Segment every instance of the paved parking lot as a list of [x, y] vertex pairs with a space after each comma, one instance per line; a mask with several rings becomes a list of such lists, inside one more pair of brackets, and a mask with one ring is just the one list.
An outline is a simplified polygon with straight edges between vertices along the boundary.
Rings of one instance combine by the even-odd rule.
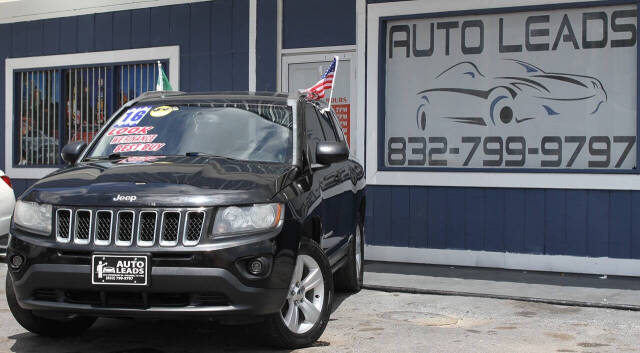
[[[457, 352], [463, 351], [486, 352], [622, 352], [640, 350], [640, 312], [560, 306], [506, 300], [377, 292], [365, 290], [354, 296], [339, 295], [335, 304], [335, 311], [325, 333], [315, 346], [301, 351], [308, 352]], [[206, 322], [162, 322], [101, 319], [83, 336], [58, 340], [39, 337], [26, 332], [13, 319], [7, 307], [3, 284], [0, 297], [0, 352], [94, 352], [115, 353], [224, 352], [262, 351], [260, 340], [256, 339], [255, 327], [222, 326]], [[4, 284], [4, 267], [0, 278]]]

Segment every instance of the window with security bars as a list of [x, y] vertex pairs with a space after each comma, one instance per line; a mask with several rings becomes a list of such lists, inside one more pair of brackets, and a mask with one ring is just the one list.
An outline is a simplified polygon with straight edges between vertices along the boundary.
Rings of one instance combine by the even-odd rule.
[[[145, 92], [155, 89], [158, 74], [157, 61], [119, 65], [103, 65], [21, 71], [15, 73], [15, 117], [16, 121], [14, 134], [19, 138], [14, 139], [14, 165], [26, 167], [53, 167], [61, 165], [60, 150], [66, 143], [76, 141], [90, 142], [111, 115], [124, 104]], [[162, 62], [163, 69], [168, 75], [168, 63]]]

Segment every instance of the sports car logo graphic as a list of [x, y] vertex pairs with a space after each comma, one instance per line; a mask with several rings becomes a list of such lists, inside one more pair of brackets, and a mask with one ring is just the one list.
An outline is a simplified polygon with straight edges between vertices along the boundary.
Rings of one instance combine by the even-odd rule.
[[536, 119], [549, 118], [558, 118], [563, 116], [580, 117], [596, 114], [603, 103], [607, 101], [607, 94], [600, 80], [594, 77], [585, 75], [551, 72], [546, 72], [540, 68], [520, 60], [506, 59], [499, 62], [495, 70], [501, 74], [495, 77], [486, 77], [473, 62], [467, 61], [458, 63], [448, 68], [435, 77], [432, 87], [417, 93], [419, 102], [416, 114], [416, 122], [419, 129], [426, 130], [433, 119], [445, 119], [458, 123], [485, 126], [503, 126], [521, 123]]

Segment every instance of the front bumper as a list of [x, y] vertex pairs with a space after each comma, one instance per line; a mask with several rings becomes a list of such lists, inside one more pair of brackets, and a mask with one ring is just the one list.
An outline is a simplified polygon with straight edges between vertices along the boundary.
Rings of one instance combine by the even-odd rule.
[[281, 307], [288, 289], [270, 289], [249, 287], [243, 284], [228, 270], [217, 268], [181, 268], [171, 267], [153, 268], [151, 274], [151, 286], [144, 289], [130, 288], [126, 290], [110, 287], [97, 287], [91, 285], [90, 266], [85, 265], [51, 264], [40, 264], [31, 266], [20, 280], [13, 284], [21, 307], [25, 309], [37, 311], [50, 311], [97, 316], [148, 318], [233, 315], [262, 315], [277, 312]]
[[[25, 264], [18, 270], [9, 267], [8, 273], [11, 277], [19, 306], [27, 310], [96, 316], [143, 318], [177, 318], [211, 316], [220, 317], [241, 315], [246, 316], [257, 316], [278, 312], [284, 301], [293, 270], [297, 248], [297, 241], [291, 238], [296, 231], [287, 231], [285, 226], [280, 233], [268, 238], [260, 238], [253, 242], [241, 242], [218, 247], [195, 247], [173, 251], [167, 249], [149, 250], [151, 272], [148, 286], [108, 286], [91, 284], [91, 256], [94, 251], [104, 253], [105, 249], [90, 249], [85, 246], [81, 251], [71, 249], [69, 244], [63, 246], [42, 237], [18, 234], [18, 230], [12, 230], [7, 253], [8, 260], [17, 253], [25, 258]], [[261, 277], [252, 277], [243, 269], [242, 260], [257, 256], [270, 258], [269, 272]], [[133, 249], [110, 250], [109, 253], [125, 254]]]

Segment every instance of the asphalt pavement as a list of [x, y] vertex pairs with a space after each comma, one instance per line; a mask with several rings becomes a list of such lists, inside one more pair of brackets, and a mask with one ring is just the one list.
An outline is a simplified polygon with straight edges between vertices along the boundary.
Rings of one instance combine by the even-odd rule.
[[[324, 334], [315, 345], [299, 352], [538, 352], [625, 352], [640, 351], [640, 312], [635, 311], [553, 305], [510, 300], [446, 295], [412, 294], [364, 290], [356, 295], [337, 295], [331, 320]], [[57, 339], [40, 337], [27, 332], [14, 321], [7, 307], [4, 288], [0, 292], [0, 352], [61, 352], [139, 353], [242, 352], [273, 351], [263, 346], [258, 333], [260, 326], [223, 326], [213, 322], [195, 321], [144, 321], [101, 319], [82, 336]], [[4, 280], [6, 266], [0, 267], [0, 280]]]

